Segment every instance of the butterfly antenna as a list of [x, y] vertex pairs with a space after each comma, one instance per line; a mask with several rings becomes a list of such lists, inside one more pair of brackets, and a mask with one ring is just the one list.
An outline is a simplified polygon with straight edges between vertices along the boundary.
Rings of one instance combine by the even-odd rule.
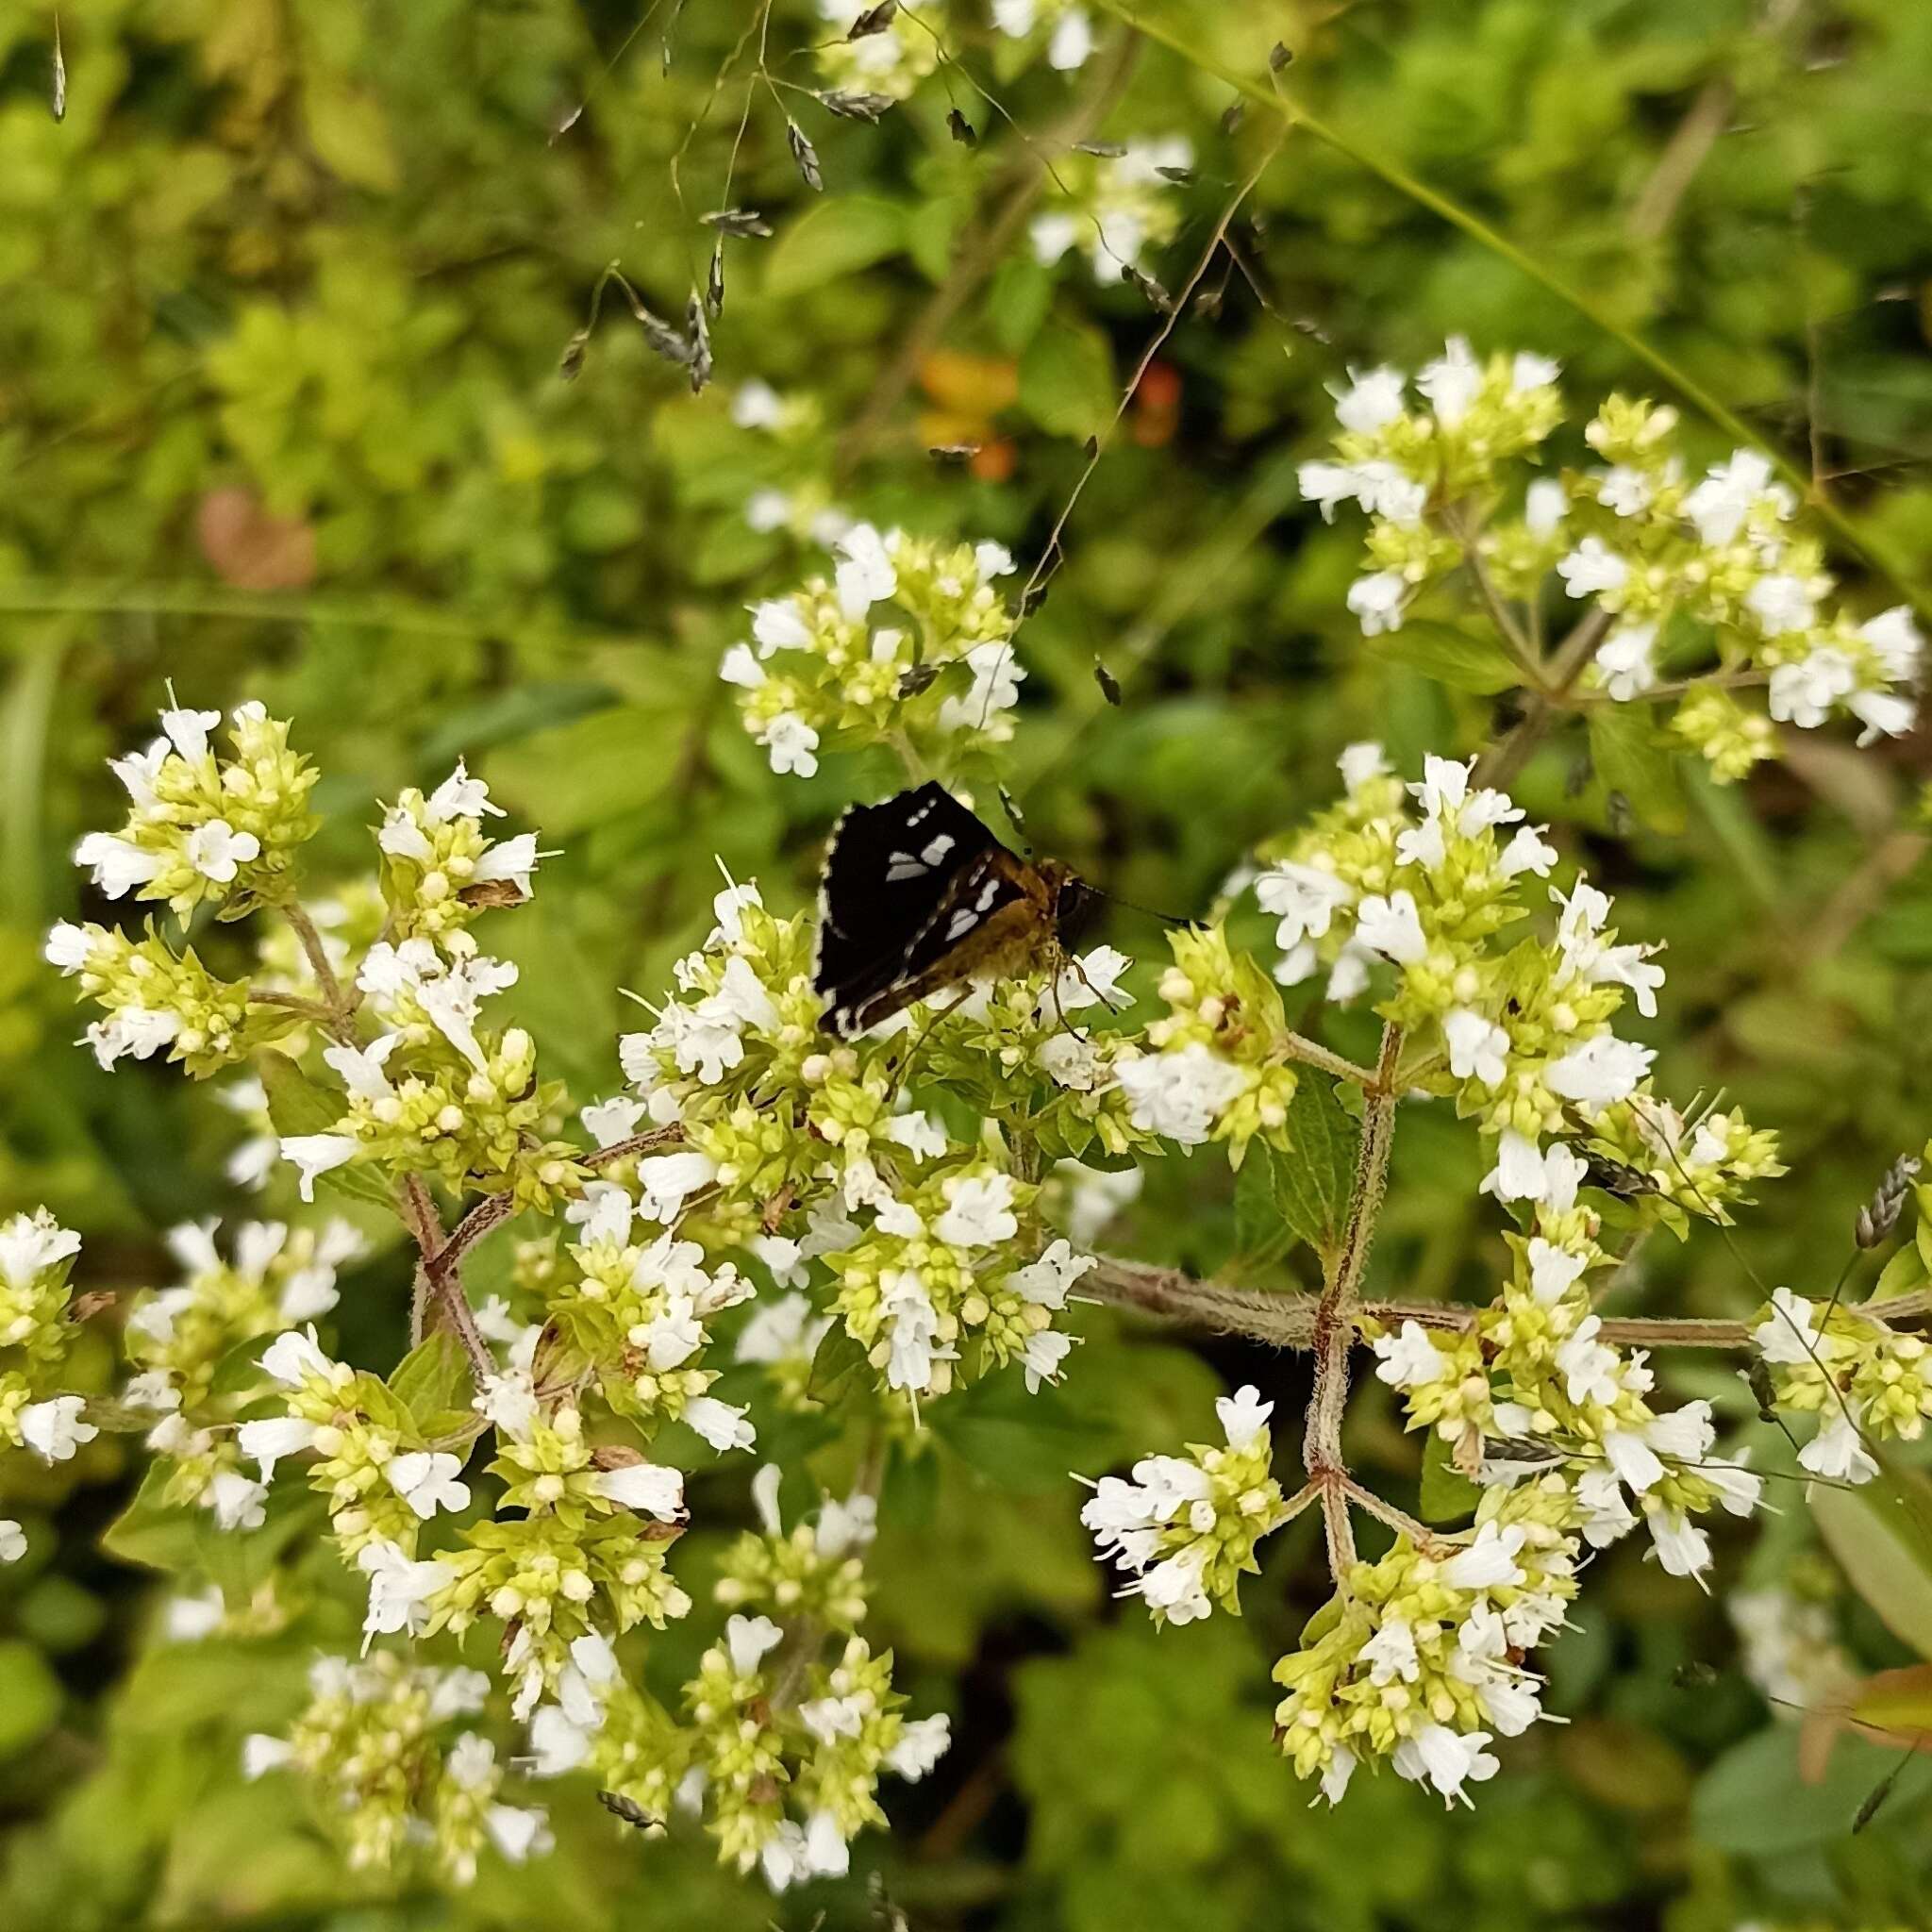
[[1126, 909], [1133, 910], [1168, 926], [1198, 927], [1206, 923], [1199, 915], [1187, 915], [1164, 912], [1126, 899], [1103, 888], [1083, 881], [1096, 895]]

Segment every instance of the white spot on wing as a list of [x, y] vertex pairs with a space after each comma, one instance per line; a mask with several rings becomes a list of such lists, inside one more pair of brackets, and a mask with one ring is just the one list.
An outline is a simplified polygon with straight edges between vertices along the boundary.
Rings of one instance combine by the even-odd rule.
[[895, 850], [888, 854], [888, 868], [886, 878], [889, 883], [901, 882], [922, 876], [928, 872], [933, 861], [928, 858], [916, 858], [908, 853]]
[[946, 938], [949, 942], [957, 941], [975, 926], [980, 921], [980, 910], [970, 908], [960, 908], [953, 913], [948, 924]]
[[937, 866], [953, 848], [956, 841], [950, 834], [939, 834], [922, 849], [920, 856], [927, 868]]

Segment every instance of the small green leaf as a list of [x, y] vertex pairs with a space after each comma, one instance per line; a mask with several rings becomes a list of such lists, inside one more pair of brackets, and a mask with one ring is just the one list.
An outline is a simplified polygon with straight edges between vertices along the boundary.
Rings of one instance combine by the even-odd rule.
[[1855, 1490], [1816, 1488], [1811, 1499], [1812, 1514], [1825, 1541], [1859, 1594], [1895, 1636], [1924, 1657], [1932, 1659], [1932, 1481], [1920, 1472], [1883, 1459], [1879, 1475]]
[[1436, 621], [1410, 619], [1397, 631], [1386, 634], [1374, 648], [1381, 657], [1453, 688], [1481, 695], [1494, 694], [1524, 684], [1524, 672], [1495, 636]]
[[447, 1419], [452, 1411], [466, 1411], [473, 1387], [465, 1353], [454, 1335], [438, 1330], [405, 1357], [389, 1379], [390, 1392], [408, 1409], [425, 1437], [449, 1433]]
[[841, 1321], [835, 1321], [822, 1339], [812, 1359], [806, 1392], [811, 1399], [824, 1403], [835, 1400], [852, 1376], [867, 1369], [867, 1353]]
[[9, 1758], [40, 1740], [58, 1721], [63, 1699], [59, 1682], [39, 1650], [29, 1642], [15, 1641], [0, 1643], [0, 1759]]
[[874, 197], [845, 196], [817, 204], [784, 231], [772, 247], [763, 290], [772, 296], [791, 296], [837, 280], [904, 250], [908, 235], [907, 210], [899, 205]]
[[1423, 1521], [1432, 1524], [1454, 1524], [1472, 1517], [1481, 1494], [1479, 1486], [1461, 1474], [1453, 1461], [1449, 1443], [1431, 1428], [1425, 1440], [1422, 1463], [1419, 1511]]
[[1359, 1138], [1356, 1124], [1341, 1108], [1333, 1081], [1304, 1069], [1287, 1116], [1291, 1151], [1274, 1160], [1278, 1209], [1291, 1230], [1326, 1257], [1339, 1246], [1352, 1187]]
[[1593, 708], [1590, 720], [1590, 740], [1594, 769], [1606, 791], [1621, 794], [1641, 823], [1661, 832], [1679, 833], [1686, 827], [1686, 809], [1677, 778], [1675, 759], [1656, 730], [1651, 707], [1642, 703], [1604, 704]]
[[1118, 404], [1111, 352], [1105, 335], [1095, 328], [1049, 320], [1027, 346], [1019, 368], [1019, 399], [1022, 408], [1039, 426], [1052, 434], [1076, 440], [1099, 436], [1111, 421]]
[[1236, 1175], [1234, 1193], [1236, 1248], [1245, 1263], [1259, 1266], [1278, 1259], [1291, 1244], [1292, 1231], [1284, 1220], [1279, 1199], [1281, 1181], [1274, 1169], [1285, 1158], [1275, 1149], [1264, 1143], [1253, 1146]]
[[1889, 1258], [1878, 1277], [1868, 1299], [1874, 1302], [1912, 1292], [1925, 1285], [1928, 1279], [1926, 1262], [1915, 1239], [1913, 1243], [1903, 1245]]
[[159, 1459], [150, 1464], [133, 1502], [101, 1536], [100, 1546], [108, 1555], [126, 1564], [174, 1573], [196, 1568], [202, 1548], [195, 1510], [164, 1503], [161, 1496], [173, 1473], [172, 1465]]

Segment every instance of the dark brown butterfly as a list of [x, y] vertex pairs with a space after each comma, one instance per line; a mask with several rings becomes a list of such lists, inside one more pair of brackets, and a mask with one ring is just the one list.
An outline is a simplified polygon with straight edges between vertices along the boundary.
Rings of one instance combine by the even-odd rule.
[[906, 1007], [969, 978], [1000, 976], [1055, 957], [1076, 938], [1099, 896], [1062, 863], [1024, 860], [1005, 847], [976, 817], [935, 781], [882, 803], [850, 808], [835, 826], [823, 874], [814, 986], [829, 1002], [822, 1025], [844, 1037], [858, 1035]]

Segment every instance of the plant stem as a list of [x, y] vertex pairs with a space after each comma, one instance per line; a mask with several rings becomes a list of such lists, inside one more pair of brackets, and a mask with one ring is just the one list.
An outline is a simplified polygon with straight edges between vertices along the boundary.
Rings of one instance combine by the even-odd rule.
[[281, 906], [321, 991], [323, 1005], [329, 1017], [329, 1030], [346, 1041], [354, 1043], [350, 1024], [356, 1003], [346, 996], [327, 955], [319, 931], [299, 901], [291, 897]]
[[1310, 1066], [1365, 1089], [1373, 1089], [1377, 1084], [1378, 1073], [1350, 1060], [1295, 1032], [1289, 1031], [1280, 1036], [1282, 1047], [1289, 1058]]

